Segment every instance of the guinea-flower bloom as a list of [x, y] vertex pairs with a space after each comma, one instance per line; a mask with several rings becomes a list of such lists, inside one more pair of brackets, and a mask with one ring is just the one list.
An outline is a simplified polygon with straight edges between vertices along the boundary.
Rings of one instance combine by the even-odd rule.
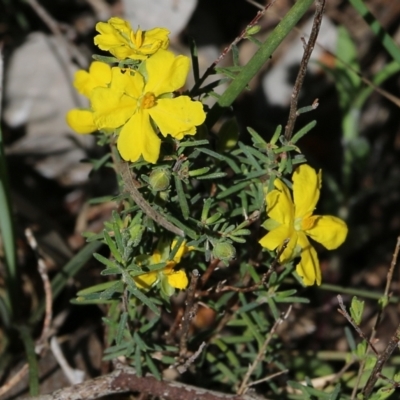
[[135, 32], [127, 21], [117, 17], [113, 17], [106, 23], [102, 22], [96, 23], [96, 30], [100, 33], [94, 39], [94, 43], [102, 50], [108, 51], [118, 59], [122, 60], [128, 58], [142, 60], [155, 53], [160, 49], [167, 49], [169, 42], [168, 36], [170, 32], [164, 28], [156, 28], [146, 31], [139, 29]]
[[205, 119], [205, 114], [201, 102], [192, 100], [187, 96], [173, 97], [173, 93], [184, 85], [189, 69], [189, 59], [185, 56], [174, 56], [170, 51], [160, 50], [155, 54], [145, 61], [146, 77], [139, 72], [127, 70], [116, 67], [112, 68], [112, 77], [109, 88], [99, 87], [94, 89], [91, 94], [91, 105], [94, 112], [94, 122], [99, 129], [112, 129], [121, 128], [117, 140], [117, 147], [124, 160], [135, 162], [141, 157], [151, 163], [157, 163], [160, 151], [161, 141], [157, 134], [156, 125], [163, 136], [170, 135], [180, 141], [185, 135], [192, 135], [196, 133], [196, 126], [201, 125]]
[[321, 178], [321, 171], [317, 174], [314, 169], [304, 163], [297, 168], [293, 175], [293, 199], [287, 186], [277, 178], [274, 183], [275, 187], [266, 197], [268, 220], [262, 225], [270, 231], [260, 240], [260, 244], [269, 250], [281, 249], [285, 241], [288, 241], [286, 247], [280, 256], [279, 261], [284, 264], [298, 255], [302, 258], [295, 268], [305, 285], [321, 284], [321, 272], [317, 253], [308, 240], [307, 236], [320, 243], [329, 250], [335, 249], [343, 243], [347, 235], [348, 229], [344, 221], [334, 216], [312, 215], [320, 196]]
[[[156, 249], [151, 256], [138, 256], [136, 262], [140, 265], [145, 263], [149, 266], [159, 264], [166, 260], [167, 264], [161, 271], [154, 271], [142, 274], [133, 278], [137, 286], [142, 289], [149, 289], [160, 280], [165, 280], [170, 287], [178, 289], [185, 289], [188, 284], [188, 279], [184, 270], [175, 271], [174, 269], [177, 264], [180, 263], [182, 257], [190, 251], [192, 250], [183, 242], [176, 253], [173, 259], [163, 260], [162, 253], [164, 253], [164, 248]], [[173, 240], [171, 247], [171, 251], [173, 250], [177, 242]]]

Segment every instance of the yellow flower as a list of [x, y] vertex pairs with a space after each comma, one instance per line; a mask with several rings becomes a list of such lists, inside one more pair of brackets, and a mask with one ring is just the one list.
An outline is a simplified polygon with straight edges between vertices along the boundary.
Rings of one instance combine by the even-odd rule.
[[170, 32], [166, 29], [162, 28], [156, 28], [146, 31], [139, 29], [135, 33], [128, 22], [118, 17], [112, 17], [107, 23], [100, 22], [96, 24], [96, 29], [100, 34], [94, 37], [94, 43], [102, 50], [108, 51], [118, 59], [122, 60], [128, 58], [142, 60], [155, 53], [160, 49], [167, 49], [169, 42], [168, 36]]
[[99, 129], [108, 128], [118, 128], [122, 126], [117, 141], [118, 150], [124, 160], [135, 162], [142, 156], [147, 162], [156, 163], [160, 152], [161, 141], [156, 132], [154, 125], [156, 125], [161, 133], [165, 137], [169, 134], [180, 141], [186, 135], [192, 135], [196, 133], [196, 126], [201, 125], [205, 119], [205, 114], [201, 102], [192, 100], [187, 96], [181, 96], [174, 98], [172, 92], [179, 89], [184, 85], [189, 69], [189, 59], [184, 56], [175, 56], [168, 51], [160, 50], [145, 62], [146, 78], [140, 72], [132, 72], [116, 67], [112, 68], [112, 76], [111, 83], [109, 88], [98, 87], [93, 90], [91, 96], [91, 103], [94, 114], [94, 122]]
[[[107, 87], [111, 80], [111, 67], [107, 64], [95, 60], [90, 66], [88, 72], [84, 70], [78, 70], [75, 74], [75, 78], [73, 84], [77, 91], [89, 99], [93, 89], [97, 87]], [[66, 119], [68, 124], [76, 133], [85, 134], [95, 132], [97, 129], [93, 119], [93, 114], [91, 110], [79, 109], [74, 109], [67, 112]]]
[[347, 235], [348, 229], [344, 221], [334, 216], [326, 216], [312, 215], [320, 195], [321, 179], [321, 171], [317, 174], [310, 166], [303, 164], [297, 168], [293, 175], [293, 200], [287, 186], [277, 178], [274, 183], [276, 188], [266, 195], [268, 220], [262, 226], [271, 231], [258, 242], [270, 251], [282, 248], [284, 240], [290, 239], [280, 258], [280, 262], [286, 263], [300, 254], [301, 260], [295, 269], [302, 279], [305, 285], [312, 285], [316, 282], [319, 286], [321, 282], [321, 273], [317, 253], [308, 240], [307, 236], [320, 243], [329, 250], [335, 249], [343, 243]]
[[[188, 279], [184, 270], [175, 271], [174, 268], [180, 262], [182, 257], [190, 251], [193, 250], [183, 242], [176, 253], [172, 260], [166, 259], [168, 260], [163, 259], [162, 253], [165, 252], [163, 248], [158, 248], [154, 251], [153, 255], [149, 256], [137, 257], [136, 261], [139, 265], [145, 263], [149, 265], [153, 265], [161, 263], [165, 260], [167, 262], [166, 266], [160, 271], [154, 271], [146, 273], [145, 274], [133, 277], [134, 280], [137, 286], [142, 289], [148, 289], [160, 280], [166, 279], [169, 286], [178, 289], [185, 289], [188, 285]], [[172, 241], [171, 250], [175, 247], [177, 241]], [[161, 247], [165, 244], [161, 241]]]

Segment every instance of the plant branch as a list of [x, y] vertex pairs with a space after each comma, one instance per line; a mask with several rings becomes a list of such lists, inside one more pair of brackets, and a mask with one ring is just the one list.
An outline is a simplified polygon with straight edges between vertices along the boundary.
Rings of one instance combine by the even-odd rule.
[[179, 360], [181, 363], [185, 359], [187, 352], [187, 343], [190, 326], [192, 320], [196, 314], [198, 305], [197, 303], [194, 303], [197, 285], [200, 275], [197, 270], [193, 270], [190, 284], [187, 290], [187, 295], [185, 304], [186, 306], [184, 314], [182, 318], [181, 336], [180, 340], [179, 351]]
[[172, 400], [254, 400], [254, 397], [246, 395], [241, 396], [223, 393], [197, 387], [174, 381], [165, 380], [160, 382], [153, 376], [149, 374], [143, 377], [139, 377], [134, 369], [129, 367], [122, 367], [109, 374], [83, 382], [83, 383], [58, 390], [50, 394], [20, 399], [21, 400], [94, 400], [109, 395], [121, 393], [136, 392], [144, 393], [151, 396]]
[[129, 193], [137, 205], [144, 213], [158, 224], [176, 235], [184, 237], [185, 233], [180, 229], [168, 221], [147, 202], [137, 188], [134, 183], [134, 179], [130, 169], [128, 163], [122, 161], [116, 153], [115, 147], [112, 144], [112, 156], [116, 171], [122, 178], [125, 190]]
[[[304, 53], [301, 61], [300, 66], [291, 97], [290, 110], [287, 124], [286, 124], [284, 137], [289, 141], [292, 135], [294, 127], [298, 114], [297, 109], [298, 99], [304, 80], [307, 71], [307, 67], [319, 33], [325, 6], [325, 0], [316, 0], [316, 9], [311, 33], [308, 41], [304, 48]], [[304, 43], [304, 38], [302, 38], [302, 39]]]

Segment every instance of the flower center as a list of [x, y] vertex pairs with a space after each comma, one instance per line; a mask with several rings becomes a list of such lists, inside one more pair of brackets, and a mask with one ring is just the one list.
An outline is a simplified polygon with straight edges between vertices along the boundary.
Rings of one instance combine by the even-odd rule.
[[310, 215], [302, 218], [301, 217], [294, 220], [294, 227], [296, 231], [305, 231], [314, 227], [317, 219], [319, 217]]
[[142, 109], [146, 109], [154, 107], [156, 104], [156, 98], [153, 92], [147, 92], [143, 97], [141, 103], [141, 107]]

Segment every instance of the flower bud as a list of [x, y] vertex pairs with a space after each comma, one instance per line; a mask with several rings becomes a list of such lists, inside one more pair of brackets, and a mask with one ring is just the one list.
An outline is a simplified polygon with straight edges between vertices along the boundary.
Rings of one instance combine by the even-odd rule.
[[163, 168], [159, 168], [152, 171], [149, 177], [149, 183], [152, 189], [156, 191], [162, 191], [166, 190], [169, 186], [170, 182], [170, 173], [167, 169]]
[[236, 255], [236, 250], [234, 246], [231, 243], [227, 242], [219, 242], [214, 246], [213, 251], [213, 255], [214, 257], [219, 259], [222, 261], [229, 261], [235, 259]]

